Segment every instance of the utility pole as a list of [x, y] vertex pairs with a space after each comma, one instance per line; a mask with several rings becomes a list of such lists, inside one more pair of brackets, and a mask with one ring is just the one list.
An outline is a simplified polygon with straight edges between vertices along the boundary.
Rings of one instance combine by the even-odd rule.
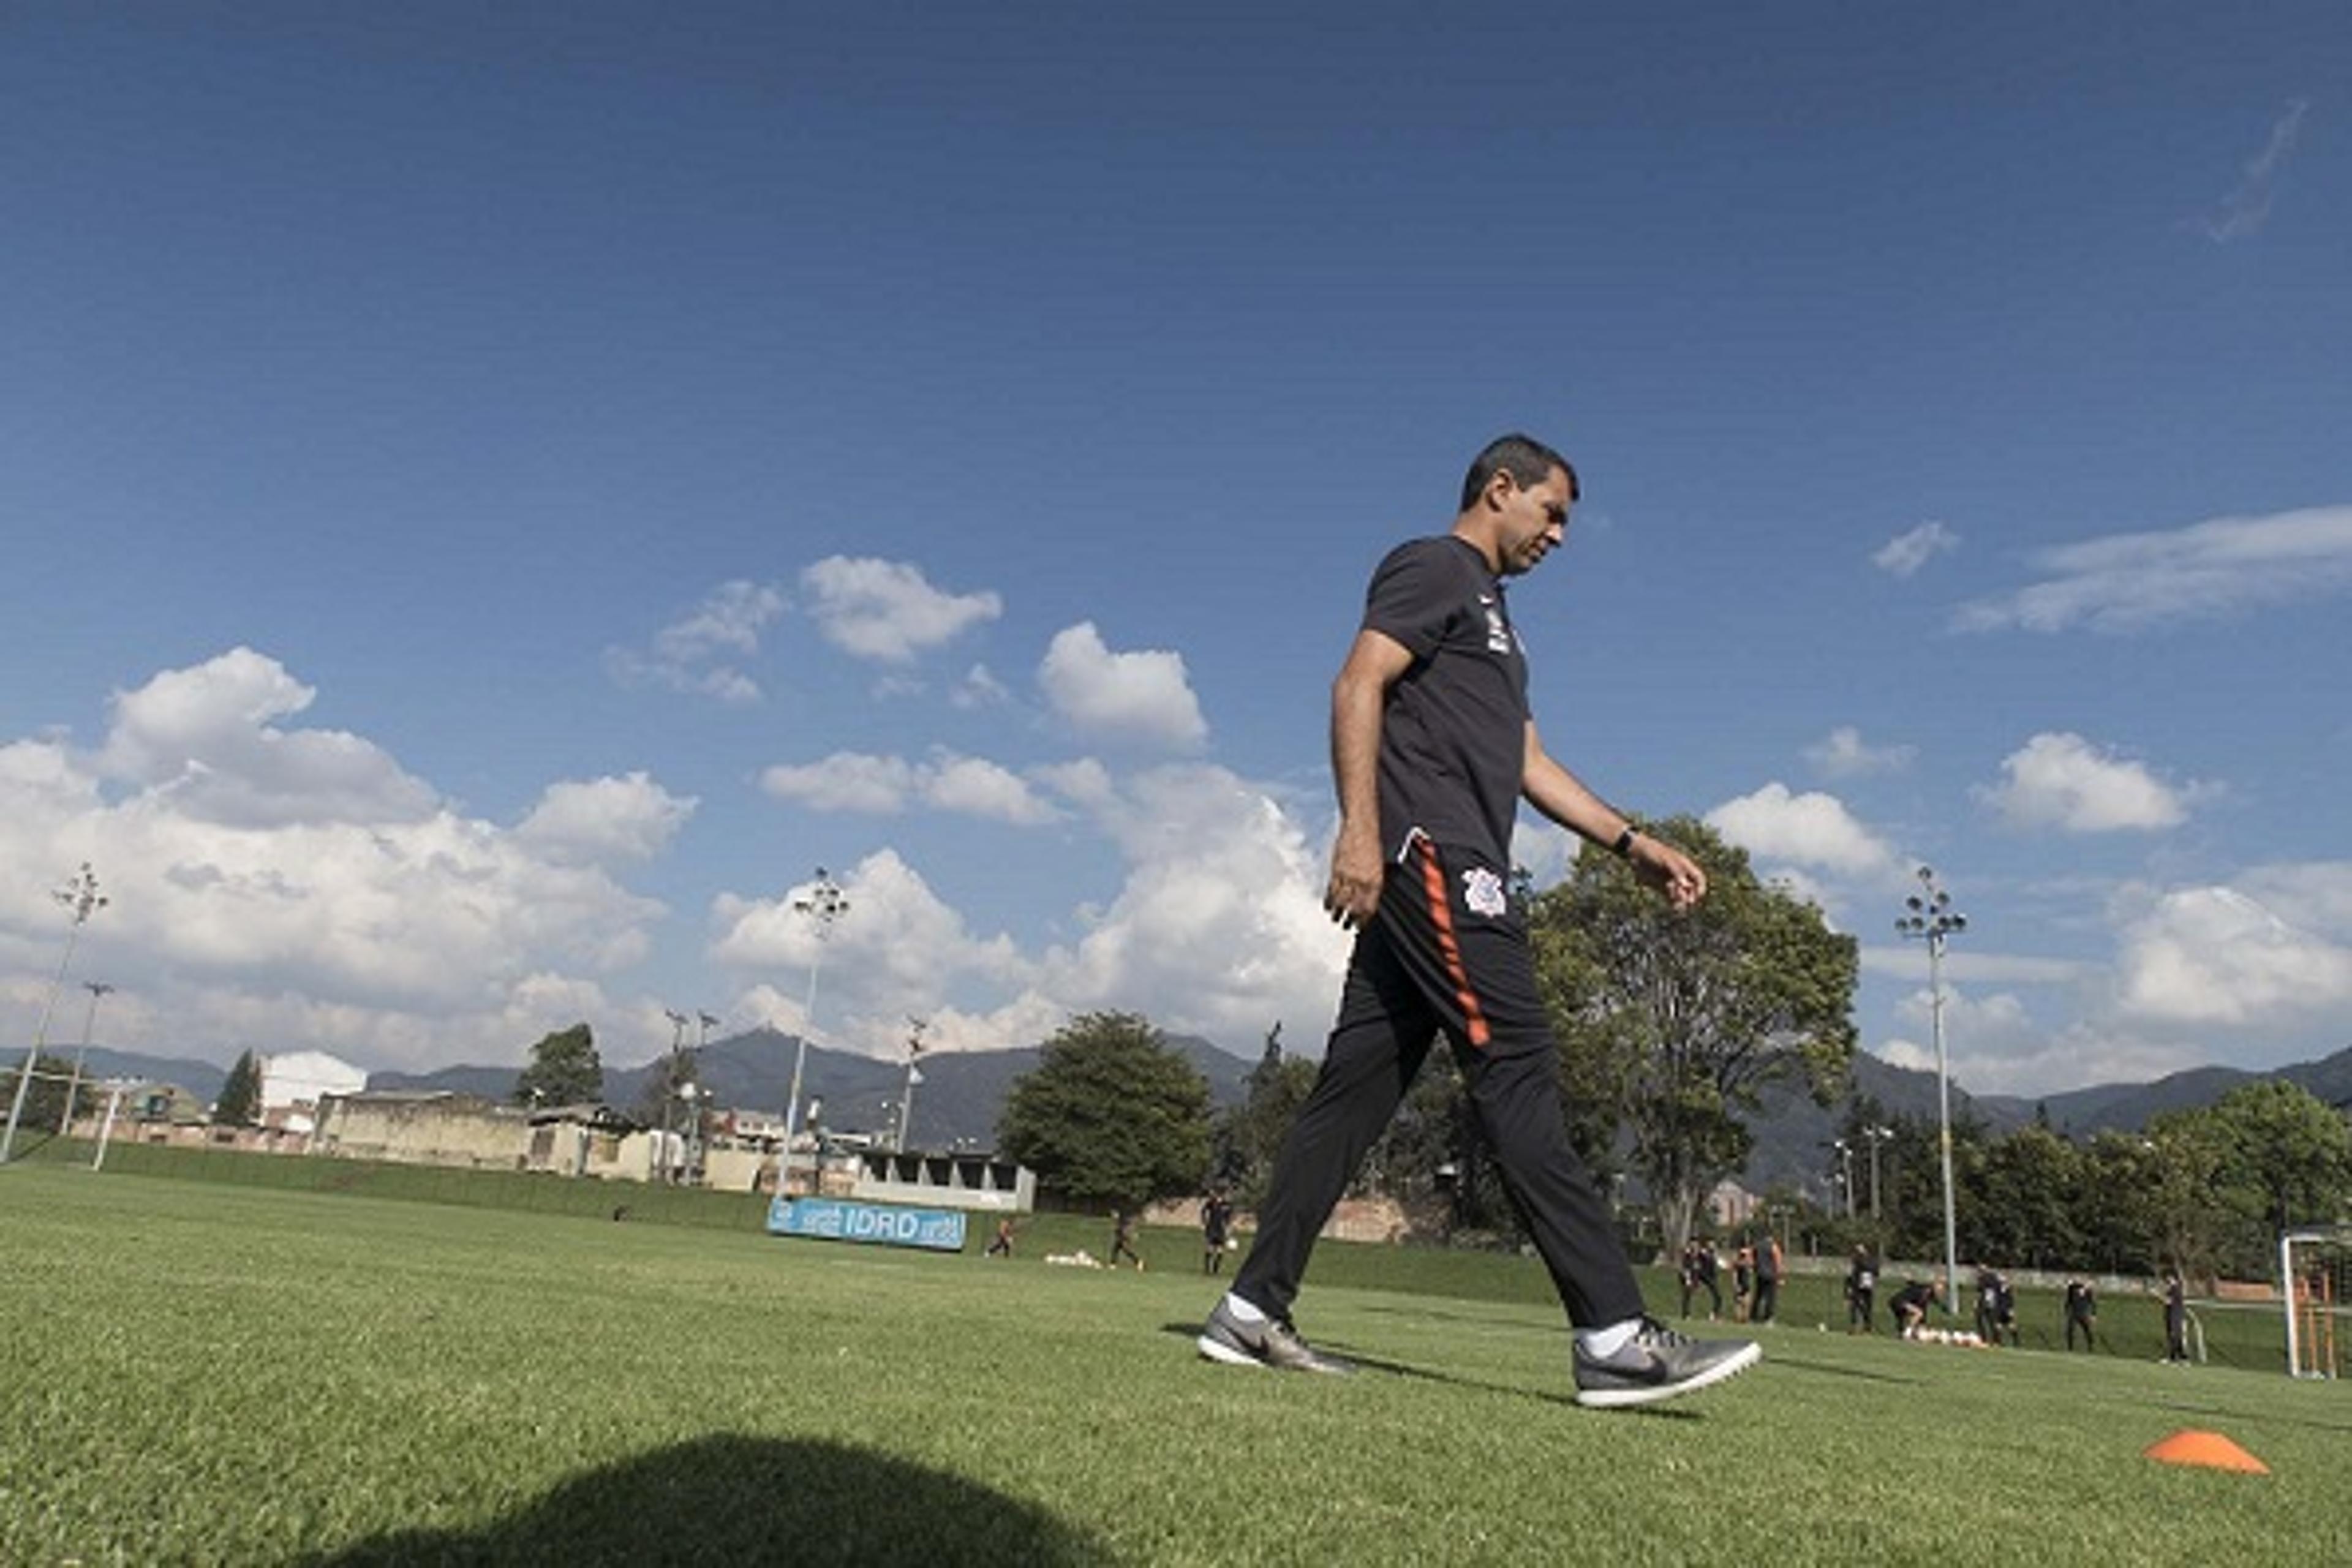
[[904, 1152], [908, 1145], [915, 1089], [921, 1080], [916, 1061], [922, 1049], [922, 1037], [928, 1026], [927, 1019], [909, 1018], [910, 1033], [907, 1042], [908, 1053], [905, 1087], [900, 1101], [898, 1122], [895, 1143], [896, 1151]]
[[83, 983], [90, 996], [80, 1042], [77, 1051], [58, 1128], [58, 1136], [63, 1137], [68, 1133], [75, 1102], [83, 1071], [87, 1052], [91, 1043], [95, 1015], [100, 1000], [115, 990], [111, 984], [92, 981]]
[[98, 881], [89, 862], [83, 862], [77, 875], [53, 892], [53, 898], [70, 912], [71, 920], [63, 955], [49, 985], [36, 1033], [20, 1075], [4, 1133], [0, 1133], [0, 1165], [5, 1165], [12, 1156], [15, 1138], [58, 994], [70, 964], [81, 928], [95, 911], [107, 906], [110, 900], [98, 892]]
[[1929, 960], [1931, 1023], [1937, 1073], [1940, 1157], [1946, 1249], [1945, 1309], [1956, 1312], [1958, 1282], [1953, 1148], [1949, 1106], [1949, 1080], [1943, 1019], [1944, 1002], [1940, 982], [1940, 965], [1948, 936], [1967, 930], [1967, 916], [1951, 908], [1951, 898], [1937, 882], [1931, 868], [1923, 865], [1916, 870], [1922, 891], [1906, 899], [1906, 914], [1897, 918], [1896, 928], [1902, 936], [1926, 942]]
[[817, 945], [812, 953], [804, 1014], [797, 1045], [786, 1112], [786, 1151], [801, 1125], [801, 1102], [809, 1036], [813, 1030], [815, 1001], [824, 946], [835, 922], [848, 912], [850, 903], [824, 867], [819, 866], [814, 886], [792, 903], [793, 910], [814, 921]]
[[684, 1034], [688, 1021], [685, 1015], [673, 1009], [664, 1008], [665, 1016], [673, 1026], [674, 1035], [663, 1084], [663, 1137], [661, 1153], [664, 1182], [674, 1185], [677, 1180], [677, 1166], [671, 1160], [671, 1139], [673, 1135], [674, 1105], [680, 1097], [683, 1085], [680, 1073]]
[[1874, 1223], [1881, 1218], [1880, 1146], [1883, 1141], [1893, 1137], [1893, 1131], [1887, 1127], [1874, 1125], [1864, 1129], [1863, 1134], [1870, 1145], [1871, 1211]]

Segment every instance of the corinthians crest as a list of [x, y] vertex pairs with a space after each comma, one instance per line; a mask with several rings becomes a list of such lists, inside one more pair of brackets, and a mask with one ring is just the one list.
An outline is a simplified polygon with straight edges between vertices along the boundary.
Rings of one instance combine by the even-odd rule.
[[1473, 912], [1492, 918], [1503, 916], [1507, 910], [1507, 898], [1505, 883], [1500, 876], [1491, 869], [1480, 866], [1462, 873], [1465, 905]]

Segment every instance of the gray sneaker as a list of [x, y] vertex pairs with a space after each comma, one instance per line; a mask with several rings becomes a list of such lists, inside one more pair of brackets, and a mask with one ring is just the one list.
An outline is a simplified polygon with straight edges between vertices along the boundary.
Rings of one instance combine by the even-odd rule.
[[1204, 1358], [1226, 1364], [1259, 1366], [1343, 1375], [1355, 1370], [1344, 1362], [1319, 1353], [1306, 1343], [1287, 1321], [1269, 1318], [1256, 1323], [1245, 1323], [1232, 1313], [1222, 1297], [1195, 1343]]
[[1621, 1407], [1648, 1404], [1684, 1394], [1732, 1377], [1761, 1360], [1761, 1347], [1750, 1341], [1696, 1341], [1675, 1331], [1655, 1320], [1645, 1318], [1633, 1338], [1613, 1355], [1604, 1360], [1589, 1358], [1580, 1346], [1573, 1359], [1579, 1405], [1594, 1407]]

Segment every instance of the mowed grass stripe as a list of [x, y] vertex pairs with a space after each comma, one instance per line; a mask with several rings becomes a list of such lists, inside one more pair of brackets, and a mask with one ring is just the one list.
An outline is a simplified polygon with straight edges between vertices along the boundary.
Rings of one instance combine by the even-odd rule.
[[[1945, 1350], [1796, 1329], [1764, 1330], [1766, 1365], [1687, 1404], [1622, 1415], [1575, 1410], [1558, 1310], [1534, 1300], [1440, 1297], [1317, 1281], [1301, 1305], [1309, 1334], [1370, 1363], [1353, 1380], [1311, 1379], [1205, 1366], [1189, 1339], [1218, 1284], [1158, 1256], [1147, 1275], [1047, 1268], [1030, 1246], [1011, 1264], [685, 1229], [33, 1168], [0, 1173], [0, 1298], [20, 1331], [1, 1356], [12, 1412], [0, 1442], [0, 1562], [547, 1561], [1373, 1563], [1702, 1561], [1769, 1541], [1776, 1562], [1943, 1562], [1954, 1550], [2029, 1552], [2055, 1562], [2145, 1562], [2155, 1542], [2180, 1560], [2336, 1559], [2352, 1527], [2342, 1476], [2352, 1411], [2342, 1386], [2101, 1357]], [[2273, 1466], [2268, 1479], [2178, 1470], [2140, 1460], [2138, 1449], [2184, 1425], [2222, 1428]]]

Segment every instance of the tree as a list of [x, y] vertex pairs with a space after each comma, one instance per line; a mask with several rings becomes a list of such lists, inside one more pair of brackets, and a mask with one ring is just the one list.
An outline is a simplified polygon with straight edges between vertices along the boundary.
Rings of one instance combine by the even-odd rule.
[[249, 1049], [240, 1054], [231, 1069], [212, 1111], [215, 1124], [233, 1126], [252, 1126], [258, 1121], [262, 1107], [262, 1073], [256, 1054]]
[[2296, 1223], [2336, 1220], [2352, 1199], [2352, 1130], [2339, 1112], [2290, 1079], [2271, 1079], [2240, 1086], [2210, 1109], [2224, 1153], [2221, 1175], [2224, 1183], [2245, 1192], [2272, 1238]]
[[1973, 1205], [1975, 1227], [1961, 1237], [1967, 1257], [2035, 1268], [2063, 1268], [2077, 1264], [2084, 1251], [2075, 1207], [2083, 1173], [2083, 1152], [2051, 1129], [2044, 1119], [1986, 1146], [1979, 1170], [1979, 1201]]
[[1281, 1025], [1277, 1022], [1267, 1033], [1260, 1062], [1246, 1075], [1244, 1100], [1218, 1116], [1213, 1133], [1213, 1167], [1216, 1179], [1232, 1186], [1238, 1205], [1254, 1210], [1262, 1201], [1280, 1144], [1312, 1087], [1318, 1069], [1315, 1063], [1283, 1052], [1280, 1043]]
[[[43, 1053], [35, 1059], [32, 1080], [19, 1120], [20, 1135], [40, 1130], [54, 1131], [60, 1124], [72, 1072], [69, 1062]], [[18, 1080], [24, 1069], [20, 1062], [0, 1075], [0, 1121], [5, 1121], [7, 1107], [14, 1104]], [[85, 1079], [74, 1093], [74, 1115], [78, 1118], [97, 1109], [99, 1102], [94, 1087]]]
[[[1830, 931], [1817, 905], [1758, 880], [1744, 853], [1696, 819], [1677, 816], [1656, 829], [1703, 865], [1711, 889], [1701, 906], [1680, 912], [1636, 880], [1625, 861], [1589, 845], [1564, 882], [1538, 897], [1530, 918], [1538, 973], [1560, 1042], [1563, 1086], [1572, 1110], [1632, 1130], [1633, 1164], [1654, 1195], [1670, 1247], [1681, 1247], [1707, 1190], [1743, 1162], [1752, 1142], [1740, 1113], [1756, 1110], [1760, 1089], [1776, 1081], [1801, 1079], [1820, 1104], [1828, 1105], [1843, 1088], [1855, 1035], [1850, 1014], [1859, 965], [1856, 939]], [[1598, 1126], [1577, 1127], [1570, 1133], [1580, 1147], [1609, 1147]]]
[[519, 1075], [513, 1095], [516, 1104], [563, 1105], [599, 1100], [603, 1094], [603, 1069], [589, 1025], [583, 1021], [565, 1030], [549, 1033], [532, 1047], [530, 1061]]
[[2150, 1271], [2172, 1263], [2192, 1273], [2240, 1272], [2251, 1262], [2258, 1268], [2263, 1251], [2245, 1194], [2233, 1206], [2225, 1179], [2232, 1152], [2228, 1132], [2211, 1106], [2157, 1115], [2148, 1121], [2135, 1173], [2143, 1250], [2139, 1264]]
[[1196, 1193], [1206, 1173], [1210, 1152], [1210, 1098], [1206, 1080], [1141, 1015], [1105, 1012], [1079, 1015], [1045, 1044], [1039, 1066], [1014, 1082], [998, 1124], [999, 1149], [1013, 1159], [1035, 1169], [1043, 1180], [1078, 1203], [1134, 1208], [1156, 1199]]

